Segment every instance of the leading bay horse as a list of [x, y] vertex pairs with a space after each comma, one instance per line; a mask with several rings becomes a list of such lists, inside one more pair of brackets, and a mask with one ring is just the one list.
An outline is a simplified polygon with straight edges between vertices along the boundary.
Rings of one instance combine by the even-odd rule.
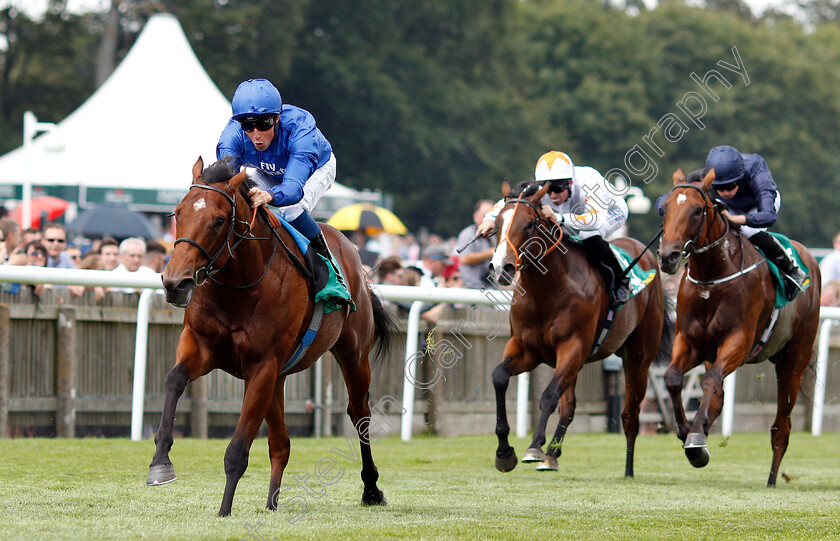
[[[496, 394], [498, 447], [496, 453], [496, 467], [501, 471], [510, 471], [516, 466], [517, 456], [507, 440], [510, 430], [506, 416], [505, 395], [511, 376], [534, 370], [541, 362], [554, 367], [554, 373], [540, 399], [540, 418], [523, 462], [541, 462], [537, 470], [556, 470], [562, 442], [575, 410], [574, 389], [577, 377], [585, 363], [600, 360], [616, 352], [623, 359], [626, 397], [622, 418], [627, 443], [625, 476], [633, 477], [633, 451], [639, 428], [639, 410], [646, 391], [649, 366], [658, 352], [665, 322], [663, 293], [658, 272], [651, 282], [618, 311], [602, 346], [594, 352], [595, 345], [609, 310], [609, 286], [585, 253], [581, 244], [564, 238], [562, 229], [541, 215], [539, 202], [548, 189], [548, 184], [532, 183], [516, 194], [504, 183], [503, 188], [506, 201], [496, 220], [497, 245], [491, 264], [494, 275], [500, 283], [507, 284], [515, 272], [519, 270], [519, 280], [514, 290], [510, 315], [511, 337], [505, 346], [502, 362], [493, 370], [492, 379]], [[656, 258], [637, 240], [622, 237], [614, 242], [635, 258], [644, 252], [638, 264], [645, 270], [658, 270]], [[560, 420], [547, 451], [543, 453], [548, 418], [558, 406]]]
[[176, 405], [187, 384], [217, 368], [246, 381], [240, 417], [224, 458], [226, 481], [219, 516], [230, 515], [235, 488], [247, 468], [250, 448], [264, 418], [267, 423], [271, 471], [267, 508], [276, 509], [283, 472], [289, 460], [290, 440], [284, 417], [284, 383], [287, 375], [308, 369], [327, 349], [333, 353], [341, 369], [349, 395], [348, 413], [360, 436], [364, 504], [385, 504], [385, 498], [377, 486], [378, 471], [372, 458], [367, 432], [370, 412], [368, 404], [370, 377], [369, 353], [375, 338], [387, 349], [391, 323], [377, 297], [368, 290], [357, 251], [335, 228], [321, 225], [335, 257], [341, 262], [357, 310], [351, 314], [346, 306], [324, 315], [316, 339], [293, 366], [289, 361], [308, 329], [313, 313], [311, 280], [304, 277], [305, 267], [300, 266], [301, 254], [288, 232], [260, 208], [260, 216], [251, 208], [245, 172], [238, 173], [224, 160], [205, 168], [200, 157], [192, 169], [193, 182], [186, 196], [175, 209], [177, 233], [173, 254], [162, 276], [167, 302], [186, 308], [183, 329], [177, 346], [175, 367], [166, 376], [164, 405], [159, 428], [155, 437], [156, 450], [146, 482], [150, 485], [166, 484], [177, 478], [169, 456]]
[[[674, 273], [684, 258], [688, 258], [685, 274], [681, 281], [677, 301], [677, 329], [672, 354], [672, 361], [665, 374], [665, 381], [674, 406], [678, 437], [684, 442], [685, 454], [694, 467], [704, 467], [708, 462], [707, 438], [710, 427], [721, 411], [723, 399], [723, 379], [743, 364], [770, 360], [775, 366], [778, 388], [776, 417], [771, 429], [772, 457], [768, 486], [775, 486], [779, 466], [788, 445], [791, 426], [790, 415], [797, 398], [801, 378], [809, 363], [819, 322], [820, 273], [816, 260], [804, 246], [794, 241], [795, 248], [810, 271], [811, 286], [782, 308], [774, 327], [772, 323], [776, 293], [770, 271], [763, 257], [747, 238], [722, 216], [707, 192], [716, 175], [713, 168], [703, 178], [701, 170], [691, 173], [687, 179], [681, 169], [673, 174], [674, 188], [664, 201], [664, 229], [659, 252], [660, 266], [664, 272]], [[687, 421], [681, 398], [683, 374], [704, 362], [707, 370], [702, 378], [703, 395], [692, 423]], [[772, 333], [767, 339], [766, 332], [772, 327]]]

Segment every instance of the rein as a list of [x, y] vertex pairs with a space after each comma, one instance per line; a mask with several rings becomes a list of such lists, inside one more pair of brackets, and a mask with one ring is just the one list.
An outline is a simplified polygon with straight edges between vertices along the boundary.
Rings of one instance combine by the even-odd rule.
[[[538, 228], [537, 224], [547, 223], [552, 230], [556, 228], [558, 232], [558, 237], [542, 256], [545, 257], [559, 246], [563, 238], [563, 233], [562, 229], [556, 221], [547, 219], [542, 216], [540, 208], [532, 202], [524, 199], [517, 198], [506, 202], [499, 214], [510, 204], [514, 204], [514, 218], [521, 203], [535, 211], [538, 219], [536, 223], [533, 227], [533, 231], [527, 236], [532, 239], [536, 234]], [[528, 258], [522, 264], [519, 252], [509, 238], [509, 229], [505, 232], [504, 237], [500, 238], [499, 242], [505, 242], [511, 249], [515, 257], [516, 270], [520, 270], [526, 268], [529, 262]]]
[[[181, 242], [185, 242], [197, 248], [208, 261], [206, 265], [201, 267], [194, 272], [193, 279], [197, 287], [203, 286], [208, 279], [221, 286], [233, 289], [245, 289], [255, 286], [264, 278], [277, 251], [276, 243], [277, 235], [275, 231], [275, 240], [272, 245], [272, 253], [260, 277], [254, 282], [247, 285], [233, 286], [222, 283], [213, 276], [220, 271], [222, 267], [214, 268], [215, 263], [226, 247], [230, 257], [235, 258], [234, 251], [243, 240], [269, 240], [268, 237], [255, 237], [250, 230], [254, 220], [250, 223], [236, 218], [236, 200], [223, 190], [214, 186], [202, 184], [192, 184], [189, 189], [197, 188], [214, 191], [224, 196], [231, 205], [231, 211], [228, 230], [225, 241], [211, 257], [205, 248], [195, 241], [187, 237], [181, 237], [175, 240], [173, 247]], [[245, 225], [246, 229], [245, 233], [240, 233], [234, 229], [237, 223]], [[235, 233], [237, 238], [231, 245], [231, 239]]]

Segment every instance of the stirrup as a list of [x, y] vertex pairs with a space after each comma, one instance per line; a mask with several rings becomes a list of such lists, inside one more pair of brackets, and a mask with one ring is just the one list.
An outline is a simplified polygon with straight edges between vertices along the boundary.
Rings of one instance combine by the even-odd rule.
[[806, 285], [810, 282], [809, 278], [801, 268], [796, 266], [791, 273], [785, 273], [785, 276], [795, 287], [786, 288], [786, 297], [788, 301], [792, 301], [801, 291], [804, 291]]
[[630, 300], [631, 294], [629, 283], [629, 277], [625, 274], [622, 279], [616, 283], [614, 283], [610, 293], [611, 303], [617, 308], [628, 302]]

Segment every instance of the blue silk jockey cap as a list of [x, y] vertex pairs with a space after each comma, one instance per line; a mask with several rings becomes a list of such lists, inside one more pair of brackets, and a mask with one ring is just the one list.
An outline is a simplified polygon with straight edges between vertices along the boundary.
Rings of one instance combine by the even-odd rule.
[[234, 94], [232, 101], [232, 118], [236, 120], [246, 117], [280, 114], [282, 109], [282, 101], [280, 93], [272, 83], [265, 79], [250, 79], [240, 84]]

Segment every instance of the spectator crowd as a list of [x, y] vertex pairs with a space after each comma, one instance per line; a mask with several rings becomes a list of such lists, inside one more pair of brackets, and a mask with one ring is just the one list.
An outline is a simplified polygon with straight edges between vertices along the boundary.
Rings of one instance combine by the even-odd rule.
[[[457, 237], [445, 239], [437, 235], [424, 232], [417, 236], [413, 235], [369, 237], [362, 231], [347, 232], [348, 237], [358, 249], [366, 268], [368, 281], [374, 283], [429, 287], [466, 287], [480, 289], [495, 289], [489, 278], [489, 263], [493, 250], [490, 239], [476, 237], [476, 230], [485, 214], [492, 206], [492, 201], [483, 200], [476, 203], [471, 221]], [[0, 220], [0, 265], [27, 265], [70, 269], [75, 268], [118, 272], [161, 273], [168, 259], [167, 243], [135, 237], [118, 240], [108, 235], [101, 239], [71, 239], [63, 224], [56, 222], [47, 223], [42, 229], [32, 228], [21, 231], [16, 220], [6, 217]], [[33, 286], [4, 283], [2, 287], [5, 292], [19, 293], [22, 287], [28, 287], [36, 296], [51, 288], [67, 288], [72, 296], [79, 297], [91, 290], [96, 301], [100, 300], [109, 292], [134, 293], [134, 289], [52, 285], [44, 284]], [[424, 317], [429, 320], [436, 319], [444, 305], [429, 305]], [[407, 310], [408, 305], [399, 307]]]
[[[135, 237], [125, 239], [120, 242], [111, 237], [95, 240], [88, 244], [72, 243], [65, 228], [61, 223], [48, 223], [42, 229], [32, 228], [21, 231], [16, 220], [3, 217], [0, 221], [0, 265], [16, 265], [50, 267], [56, 268], [105, 270], [117, 272], [138, 272], [157, 273], [162, 272], [167, 256], [167, 248], [159, 242]], [[97, 302], [109, 291], [132, 292], [136, 290], [111, 289], [98, 287], [88, 288], [81, 286], [64, 286], [45, 284], [27, 286], [36, 296], [51, 288], [67, 288], [72, 296], [81, 297], [87, 289], [93, 290]], [[21, 291], [21, 284], [2, 283], [3, 291], [16, 294]]]

